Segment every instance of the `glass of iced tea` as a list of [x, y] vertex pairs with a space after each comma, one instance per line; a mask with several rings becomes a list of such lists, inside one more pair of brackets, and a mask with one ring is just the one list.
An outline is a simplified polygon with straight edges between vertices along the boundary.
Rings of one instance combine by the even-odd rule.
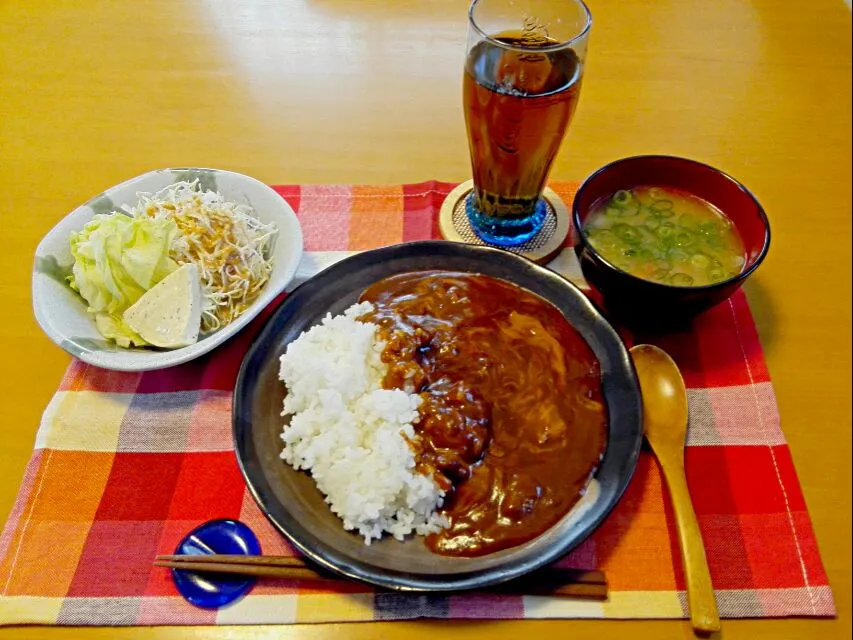
[[464, 111], [470, 150], [474, 187], [466, 202], [466, 210], [473, 229], [485, 242], [502, 246], [515, 246], [525, 243], [538, 233], [547, 215], [547, 208], [542, 195], [551, 167], [575, 110], [579, 96], [591, 19], [590, 11], [581, 0], [473, 0], [469, 10], [468, 44], [463, 83]]

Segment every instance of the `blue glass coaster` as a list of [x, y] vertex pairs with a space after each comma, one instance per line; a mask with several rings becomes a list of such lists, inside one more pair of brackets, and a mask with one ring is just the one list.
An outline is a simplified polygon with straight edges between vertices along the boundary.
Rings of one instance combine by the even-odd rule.
[[484, 242], [503, 247], [514, 247], [524, 244], [537, 235], [542, 228], [547, 216], [548, 208], [544, 199], [540, 197], [532, 214], [524, 217], [508, 218], [489, 216], [479, 211], [476, 206], [473, 192], [466, 197], [465, 208], [468, 219], [472, 229]]
[[[175, 551], [176, 555], [228, 554], [251, 555], [260, 555], [261, 551], [259, 541], [253, 532], [242, 522], [229, 519], [221, 519], [204, 523], [192, 531], [180, 542]], [[257, 581], [255, 577], [172, 569], [172, 576], [178, 590], [184, 598], [194, 605], [204, 608], [218, 608], [230, 603], [247, 593]]]

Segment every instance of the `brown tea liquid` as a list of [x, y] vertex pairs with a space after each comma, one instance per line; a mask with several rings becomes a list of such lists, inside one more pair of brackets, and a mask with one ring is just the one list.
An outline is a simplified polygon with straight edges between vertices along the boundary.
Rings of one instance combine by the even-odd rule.
[[470, 149], [477, 207], [481, 212], [498, 217], [522, 217], [533, 213], [538, 197], [546, 182], [549, 171], [577, 104], [581, 81], [581, 67], [577, 55], [569, 48], [556, 51], [539, 51], [535, 49], [558, 44], [550, 38], [519, 32], [500, 33], [492, 39], [511, 45], [524, 45], [525, 51], [504, 48], [486, 39], [473, 47], [466, 61], [463, 83], [463, 102]]

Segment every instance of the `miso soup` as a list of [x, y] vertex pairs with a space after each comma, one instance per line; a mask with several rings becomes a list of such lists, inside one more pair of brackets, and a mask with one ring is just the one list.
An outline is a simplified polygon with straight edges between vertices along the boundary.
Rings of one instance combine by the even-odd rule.
[[744, 244], [733, 222], [710, 203], [693, 195], [670, 187], [639, 186], [628, 190], [621, 190], [595, 203], [583, 226], [583, 231], [593, 248], [606, 260], [616, 267], [641, 278], [674, 286], [701, 286], [723, 281], [740, 273], [745, 265]]

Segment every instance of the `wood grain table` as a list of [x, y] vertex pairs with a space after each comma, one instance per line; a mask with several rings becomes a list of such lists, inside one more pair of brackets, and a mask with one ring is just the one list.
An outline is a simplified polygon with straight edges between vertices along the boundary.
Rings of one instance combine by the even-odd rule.
[[[49, 2], [4, 0], [0, 5], [0, 334], [3, 343], [0, 394], [3, 463], [0, 467], [0, 516], [4, 521], [12, 506], [41, 415], [69, 359], [42, 334], [31, 315], [30, 278], [33, 251], [41, 236], [67, 212], [104, 188], [151, 169], [169, 166], [207, 166], [241, 171], [271, 183], [392, 183], [467, 179], [469, 168], [461, 105], [461, 69], [466, 31], [466, 1], [212, 0]], [[774, 240], [767, 261], [746, 287], [776, 389], [781, 415], [840, 612], [837, 620], [724, 621], [725, 638], [850, 638], [851, 598], [851, 13], [843, 0], [792, 2], [781, 0], [589, 0], [595, 20], [580, 107], [551, 177], [578, 180], [612, 159], [639, 153], [681, 154], [722, 168], [747, 184], [767, 207]], [[546, 621], [472, 623], [432, 621], [277, 627], [91, 629], [26, 627], [0, 629], [0, 638], [293, 638], [515, 638], [519, 637], [680, 638], [691, 635], [684, 622]]]

